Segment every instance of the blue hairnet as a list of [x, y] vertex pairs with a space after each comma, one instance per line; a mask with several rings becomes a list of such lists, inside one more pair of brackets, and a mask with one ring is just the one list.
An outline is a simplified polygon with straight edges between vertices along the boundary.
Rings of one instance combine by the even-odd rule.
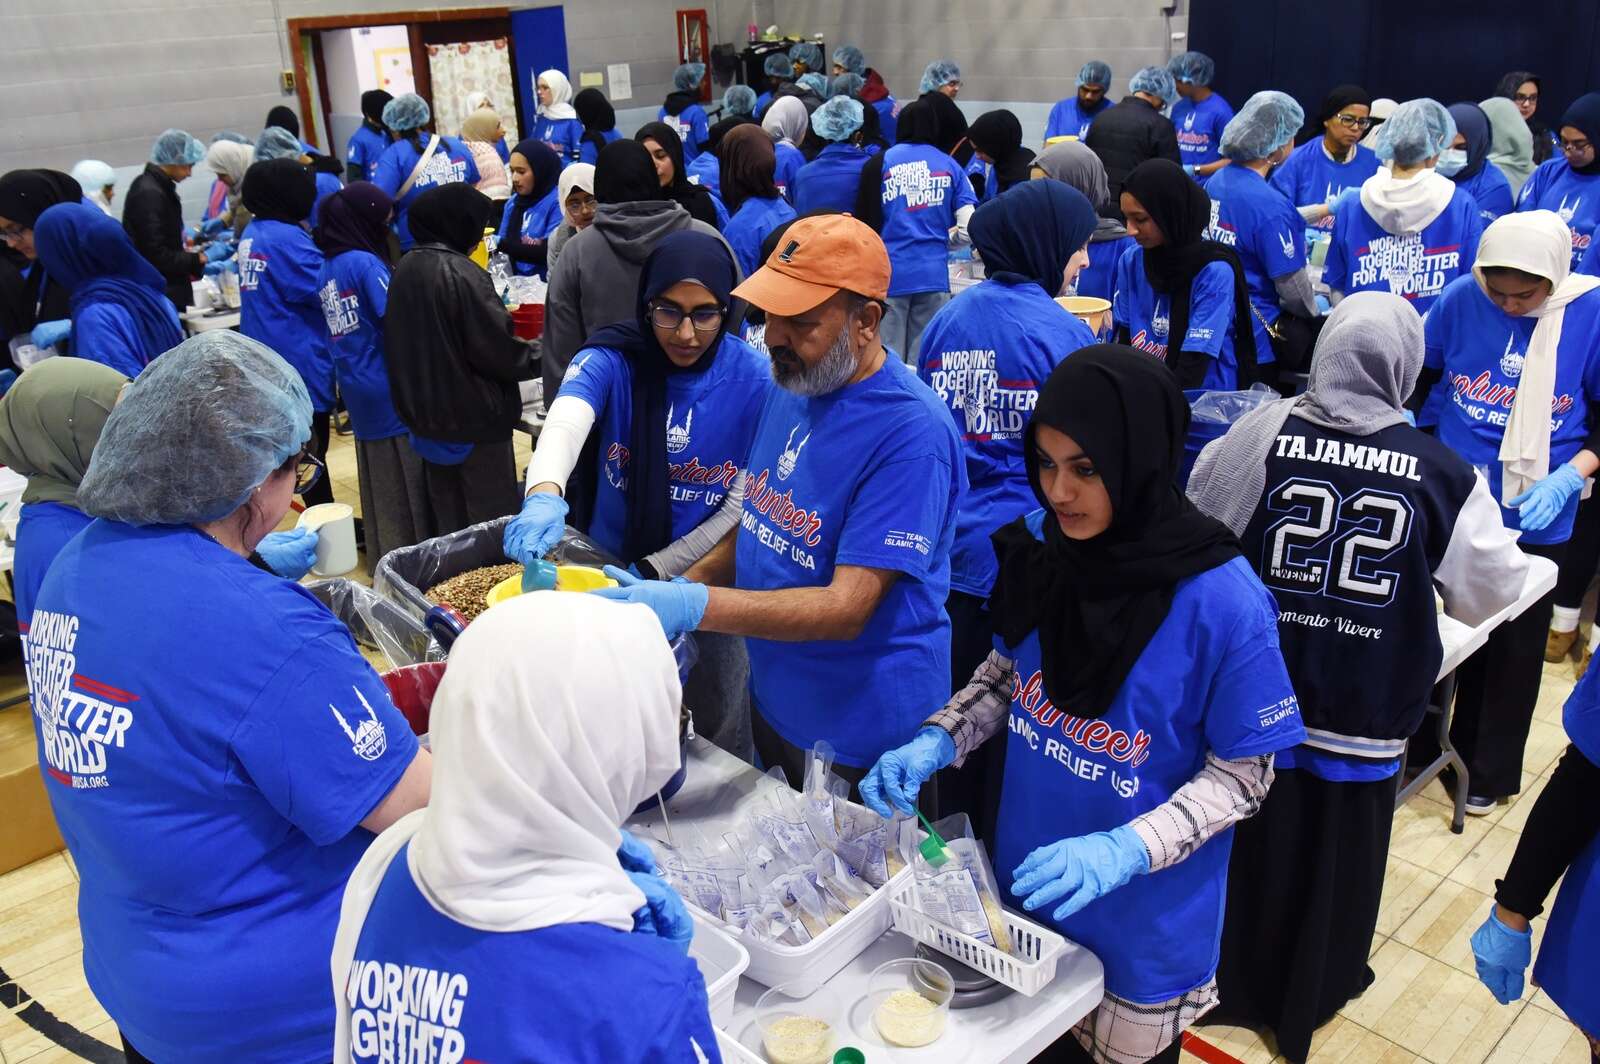
[[953, 60], [936, 60], [927, 66], [922, 76], [919, 88], [920, 94], [936, 91], [943, 86], [961, 79], [960, 67]]
[[1220, 153], [1227, 158], [1247, 162], [1266, 158], [1292, 140], [1304, 122], [1304, 112], [1299, 103], [1283, 92], [1268, 90], [1254, 94], [1227, 124], [1222, 133], [1219, 146]]
[[706, 72], [706, 64], [695, 62], [681, 64], [675, 71], [673, 77], [674, 90], [681, 92], [692, 92], [701, 84]]
[[833, 62], [843, 67], [847, 73], [853, 73], [864, 77], [866, 69], [866, 61], [863, 53], [859, 48], [849, 45], [845, 45], [837, 48], [833, 55]]
[[244, 144], [251, 144], [249, 138], [240, 133], [229, 130], [218, 131], [210, 140], [210, 144], [214, 144], [223, 141]]
[[1130, 81], [1129, 93], [1146, 93], [1157, 96], [1170, 105], [1177, 96], [1176, 87], [1172, 76], [1165, 67], [1147, 66], [1139, 70]]
[[808, 89], [820, 98], [825, 98], [829, 95], [828, 80], [824, 75], [816, 72], [809, 72], [797, 79], [796, 84], [803, 88]]
[[1109, 90], [1113, 79], [1112, 70], [1108, 64], [1099, 60], [1091, 60], [1083, 65], [1077, 77], [1076, 85], [1079, 89], [1087, 85], [1094, 85]]
[[153, 360], [127, 388], [106, 423], [77, 493], [78, 507], [88, 514], [136, 525], [201, 523], [216, 520], [236, 511], [262, 483], [311, 437], [311, 402], [299, 373], [267, 346], [229, 330], [212, 330], [192, 337]]
[[1167, 69], [1174, 79], [1198, 86], [1208, 86], [1214, 76], [1215, 64], [1211, 58], [1200, 52], [1188, 51], [1174, 57], [1169, 61]]
[[865, 79], [861, 75], [847, 72], [832, 78], [829, 83], [829, 96], [834, 97], [844, 96], [853, 98], [858, 97], [865, 84]]
[[303, 152], [300, 140], [284, 128], [274, 126], [270, 126], [263, 130], [254, 147], [254, 161], [264, 161], [280, 158], [298, 158]]
[[116, 171], [108, 164], [99, 160], [82, 160], [73, 166], [70, 174], [87, 193], [95, 191], [116, 183]]
[[1444, 106], [1428, 97], [1401, 103], [1380, 128], [1375, 149], [1380, 161], [1396, 163], [1403, 167], [1416, 166], [1441, 154], [1452, 143], [1457, 131], [1455, 121]]
[[725, 92], [722, 99], [724, 117], [735, 115], [753, 115], [757, 99], [756, 93], [748, 86], [735, 84], [729, 87]]
[[823, 55], [821, 47], [815, 43], [801, 42], [794, 45], [789, 49], [788, 56], [794, 63], [803, 63], [808, 67], [808, 71], [819, 71], [823, 64]]
[[198, 140], [185, 131], [176, 129], [168, 129], [157, 138], [152, 147], [150, 161], [157, 165], [195, 165], [205, 157], [205, 148]]
[[764, 71], [767, 76], [789, 79], [794, 78], [794, 66], [786, 54], [781, 52], [775, 52], [768, 55], [764, 63]]
[[812, 114], [810, 121], [813, 130], [823, 139], [832, 142], [844, 141], [861, 128], [864, 117], [863, 105], [858, 101], [841, 95], [827, 101]]
[[427, 125], [431, 118], [431, 112], [427, 102], [415, 93], [405, 93], [394, 98], [384, 105], [382, 119], [384, 126], [397, 133], [407, 132], [420, 129]]

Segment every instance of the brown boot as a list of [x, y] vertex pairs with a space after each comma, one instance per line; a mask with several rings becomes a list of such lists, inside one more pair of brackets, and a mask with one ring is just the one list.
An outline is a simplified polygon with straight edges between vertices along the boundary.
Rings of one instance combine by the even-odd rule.
[[1593, 651], [1586, 643], [1574, 668], [1575, 676], [1575, 680], [1582, 680], [1590, 664]]
[[1578, 631], [1560, 632], [1552, 629], [1547, 632], [1547, 640], [1545, 654], [1545, 661], [1549, 663], [1558, 663], [1566, 659], [1578, 637]]

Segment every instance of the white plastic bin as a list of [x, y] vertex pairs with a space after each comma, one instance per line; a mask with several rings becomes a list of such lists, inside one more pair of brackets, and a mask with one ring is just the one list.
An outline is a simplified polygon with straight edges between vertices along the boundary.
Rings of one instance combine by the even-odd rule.
[[1054, 978], [1058, 960], [1068, 945], [1063, 936], [1005, 909], [1001, 910], [1017, 955], [1009, 954], [931, 919], [916, 908], [914, 882], [908, 869], [902, 882], [898, 877], [885, 888], [894, 892], [890, 902], [894, 929], [1027, 996], [1034, 996]]
[[732, 1023], [736, 991], [739, 980], [749, 966], [751, 958], [745, 947], [717, 926], [715, 922], [694, 911], [695, 931], [689, 951], [700, 970], [706, 986], [711, 1018], [715, 1027], [725, 1027]]

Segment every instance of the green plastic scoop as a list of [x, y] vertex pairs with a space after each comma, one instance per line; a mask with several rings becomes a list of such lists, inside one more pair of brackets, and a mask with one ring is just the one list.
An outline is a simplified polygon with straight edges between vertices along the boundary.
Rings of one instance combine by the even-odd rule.
[[918, 810], [918, 817], [930, 836], [919, 844], [919, 853], [930, 867], [937, 868], [951, 860], [952, 856], [945, 842], [922, 812]]
[[522, 576], [521, 591], [525, 593], [541, 590], [554, 590], [557, 583], [557, 567], [553, 562], [543, 559], [537, 559], [525, 566]]

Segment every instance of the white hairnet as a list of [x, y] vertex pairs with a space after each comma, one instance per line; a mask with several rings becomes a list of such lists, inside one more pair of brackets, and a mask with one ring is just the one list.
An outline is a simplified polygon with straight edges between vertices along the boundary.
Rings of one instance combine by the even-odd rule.
[[70, 174], [87, 193], [97, 191], [116, 182], [116, 171], [108, 164], [99, 160], [82, 160], [73, 166]]
[[265, 161], [280, 158], [299, 158], [303, 151], [300, 140], [287, 130], [276, 126], [268, 126], [260, 135], [254, 147], [254, 161]]
[[153, 360], [128, 387], [106, 423], [76, 497], [84, 513], [136, 525], [203, 523], [233, 513], [267, 477], [310, 439], [312, 409], [306, 388], [297, 372], [267, 346], [228, 330], [212, 330], [192, 337]]
[[959, 66], [953, 60], [936, 60], [926, 67], [921, 79], [919, 91], [925, 93], [936, 91], [944, 85], [962, 80]]
[[845, 45], [837, 48], [833, 55], [833, 62], [843, 67], [846, 72], [864, 76], [866, 69], [866, 63], [863, 52], [858, 48], [851, 45]]
[[198, 163], [204, 158], [205, 150], [203, 145], [195, 138], [185, 131], [176, 129], [168, 129], [157, 138], [152, 147], [150, 161], [157, 165], [193, 165]]
[[681, 92], [692, 92], [699, 86], [705, 75], [706, 69], [705, 63], [691, 62], [682, 64], [676, 68], [673, 77], [674, 90]]
[[815, 43], [801, 42], [794, 45], [789, 49], [788, 56], [791, 61], [805, 64], [809, 71], [819, 71], [823, 64], [823, 55], [821, 47]]
[[1076, 86], [1081, 88], [1087, 85], [1093, 85], [1106, 89], [1110, 88], [1114, 73], [1108, 64], [1100, 60], [1091, 60], [1082, 66], [1077, 77]]
[[1380, 128], [1375, 150], [1381, 161], [1396, 163], [1403, 167], [1416, 166], [1441, 154], [1452, 143], [1457, 131], [1454, 120], [1446, 107], [1427, 97], [1401, 103]]
[[384, 106], [382, 114], [383, 124], [391, 130], [400, 133], [422, 129], [431, 120], [431, 111], [426, 101], [414, 93], [406, 93], [395, 97]]
[[1146, 93], [1157, 96], [1170, 105], [1177, 97], [1175, 82], [1165, 67], [1148, 66], [1139, 70], [1130, 81], [1129, 93]]
[[864, 116], [863, 106], [859, 101], [843, 96], [837, 96], [824, 103], [811, 116], [811, 126], [818, 136], [830, 142], [844, 141], [861, 128]]
[[1187, 51], [1172, 58], [1168, 64], [1168, 70], [1176, 80], [1199, 86], [1209, 86], [1215, 71], [1214, 61], [1203, 53], [1195, 51]]
[[1304, 122], [1304, 111], [1298, 102], [1283, 92], [1268, 90], [1254, 94], [1227, 124], [1222, 133], [1219, 146], [1220, 153], [1230, 159], [1247, 162], [1266, 158], [1291, 141]]
[[736, 84], [729, 87], [725, 92], [722, 99], [723, 109], [725, 116], [738, 115], [753, 115], [757, 99], [756, 93], [748, 86]]

